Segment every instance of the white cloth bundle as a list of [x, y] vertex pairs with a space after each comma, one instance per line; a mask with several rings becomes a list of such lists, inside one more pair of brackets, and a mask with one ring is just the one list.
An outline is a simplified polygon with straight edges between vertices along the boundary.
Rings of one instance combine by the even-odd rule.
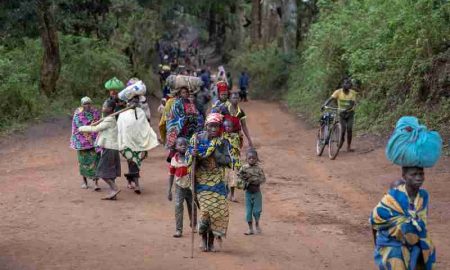
[[144, 83], [140, 80], [135, 83], [127, 87], [121, 91], [120, 91], [118, 95], [119, 99], [124, 100], [122, 101], [127, 101], [134, 97], [135, 96], [142, 96], [146, 94], [146, 87]]
[[124, 150], [125, 148], [129, 148], [133, 151], [147, 151], [152, 149], [159, 145], [156, 134], [152, 128], [147, 120], [145, 112], [140, 108], [136, 108], [124, 112], [120, 114], [117, 122], [118, 130], [118, 140], [119, 150]]

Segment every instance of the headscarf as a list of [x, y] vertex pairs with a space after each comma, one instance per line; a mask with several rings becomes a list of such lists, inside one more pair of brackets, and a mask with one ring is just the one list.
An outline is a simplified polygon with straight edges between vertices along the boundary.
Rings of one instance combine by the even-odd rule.
[[90, 98], [86, 96], [82, 98], [81, 101], [81, 105], [92, 104], [92, 102], [91, 98]]
[[220, 94], [225, 93], [229, 94], [228, 86], [226, 82], [222, 81], [220, 81], [217, 83], [217, 87], [218, 95], [222, 95]]
[[212, 113], [207, 116], [205, 124], [207, 125], [212, 123], [221, 124], [223, 120], [223, 115], [219, 113]]

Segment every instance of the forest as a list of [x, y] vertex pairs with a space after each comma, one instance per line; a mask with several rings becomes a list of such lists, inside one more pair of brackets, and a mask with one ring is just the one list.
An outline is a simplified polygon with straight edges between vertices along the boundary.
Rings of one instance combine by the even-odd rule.
[[356, 127], [361, 133], [387, 134], [399, 116], [409, 114], [418, 116], [431, 128], [440, 130], [446, 139], [450, 132], [450, 3], [446, 0], [360, 0], [356, 1], [334, 0], [228, 0], [219, 1], [135, 0], [7, 0], [0, 3], [0, 110], [0, 129], [4, 131], [15, 129], [26, 123], [47, 117], [61, 115], [71, 110], [83, 95], [104, 98], [103, 82], [114, 76], [123, 79], [136, 76], [144, 80], [156, 96], [160, 93], [157, 72], [158, 56], [155, 44], [162, 40], [175, 40], [180, 26], [187, 25], [199, 31], [200, 50], [209, 49], [209, 58], [217, 58], [235, 73], [247, 68], [251, 77], [251, 97], [280, 100], [312, 122], [317, 121], [321, 105], [344, 78], [351, 78], [358, 95]]

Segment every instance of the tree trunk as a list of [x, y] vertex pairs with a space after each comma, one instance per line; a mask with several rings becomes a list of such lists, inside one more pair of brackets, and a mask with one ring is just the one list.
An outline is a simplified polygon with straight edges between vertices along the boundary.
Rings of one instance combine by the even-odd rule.
[[285, 53], [288, 53], [295, 49], [297, 41], [297, 26], [298, 22], [297, 15], [298, 17], [297, 10], [297, 4], [296, 0], [283, 0], [282, 2], [283, 10], [282, 14], [283, 28], [283, 49]]
[[281, 8], [281, 4], [279, 0], [265, 0], [261, 6], [262, 11], [261, 28], [261, 40], [264, 45], [271, 43], [276, 40], [283, 34], [283, 31], [280, 18], [281, 18]]
[[260, 0], [252, 0], [252, 7], [251, 14], [252, 18], [251, 29], [251, 38], [252, 44], [258, 44], [261, 38], [261, 11], [262, 13]]
[[56, 87], [56, 83], [59, 77], [61, 66], [59, 50], [59, 44], [56, 27], [50, 5], [50, 1], [46, 0], [36, 0], [36, 10], [38, 21], [38, 27], [44, 51], [40, 74], [40, 82], [39, 87], [41, 92], [47, 96], [49, 96], [55, 92]]
[[210, 6], [209, 11], [208, 30], [209, 38], [209, 42], [213, 42], [215, 40], [217, 33], [216, 12], [215, 14], [215, 12], [213, 6]]

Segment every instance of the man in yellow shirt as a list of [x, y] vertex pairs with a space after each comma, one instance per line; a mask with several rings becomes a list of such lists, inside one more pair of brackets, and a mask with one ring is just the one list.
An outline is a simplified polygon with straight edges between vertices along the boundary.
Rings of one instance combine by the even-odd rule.
[[332, 100], [337, 101], [338, 106], [339, 110], [339, 121], [341, 125], [341, 142], [340, 146], [341, 148], [345, 140], [345, 135], [347, 132], [347, 151], [351, 152], [355, 151], [351, 148], [352, 136], [352, 131], [354, 120], [354, 111], [356, 104], [356, 98], [357, 92], [351, 89], [352, 84], [350, 79], [346, 79], [343, 84], [341, 89], [335, 90], [331, 97], [326, 101], [322, 108], [328, 105]]

